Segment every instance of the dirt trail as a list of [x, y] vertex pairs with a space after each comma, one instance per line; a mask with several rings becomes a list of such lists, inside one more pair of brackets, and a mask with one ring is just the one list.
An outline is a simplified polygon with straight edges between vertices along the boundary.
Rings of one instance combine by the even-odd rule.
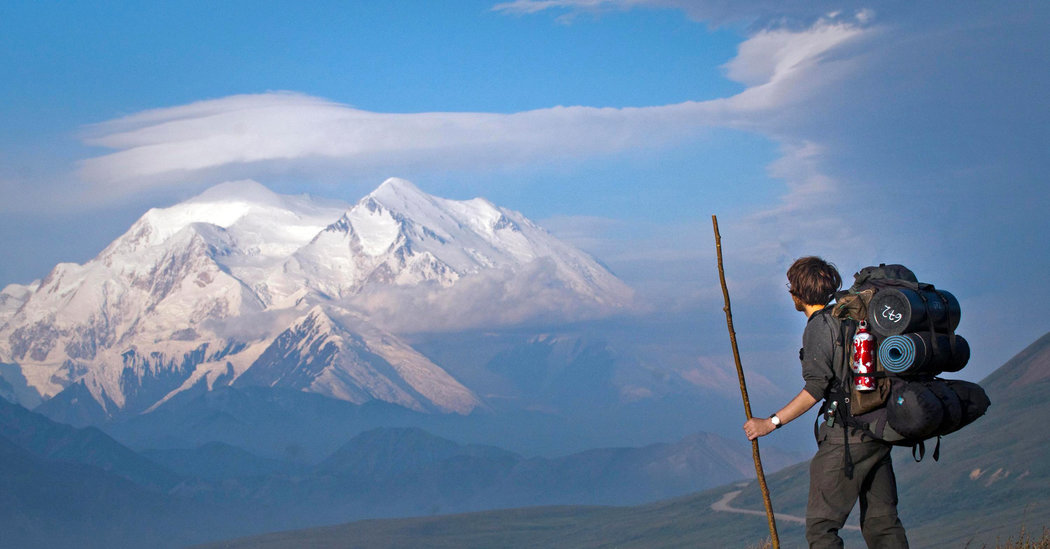
[[[753, 515], [766, 516], [766, 512], [732, 507], [730, 504], [743, 490], [736, 490], [727, 493], [718, 501], [712, 504], [710, 508], [715, 511], [737, 513]], [[797, 523], [805, 526], [805, 518], [797, 516], [774, 512], [774, 516], [777, 521]], [[859, 526], [847, 525], [841, 529], [845, 530], [860, 531]]]

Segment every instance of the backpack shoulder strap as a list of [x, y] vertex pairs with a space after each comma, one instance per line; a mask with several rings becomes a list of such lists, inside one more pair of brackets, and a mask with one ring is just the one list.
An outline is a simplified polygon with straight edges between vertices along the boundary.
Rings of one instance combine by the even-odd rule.
[[849, 388], [852, 381], [852, 372], [849, 366], [850, 356], [850, 345], [856, 329], [856, 323], [849, 319], [839, 318], [832, 314], [833, 308], [829, 305], [819, 313], [827, 315], [830, 322], [834, 328], [834, 335], [833, 360], [832, 365], [834, 377], [825, 397], [825, 402], [833, 402], [834, 409], [830, 412], [841, 427], [843, 432], [844, 450], [844, 471], [847, 478], [853, 479], [854, 465], [851, 454], [849, 441], [850, 429], [866, 429], [867, 425], [861, 425], [852, 415], [849, 409]]

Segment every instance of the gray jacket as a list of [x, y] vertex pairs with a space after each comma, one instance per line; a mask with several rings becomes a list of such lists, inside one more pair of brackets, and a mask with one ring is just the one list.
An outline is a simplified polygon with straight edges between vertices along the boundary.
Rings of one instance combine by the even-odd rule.
[[[851, 342], [846, 341], [848, 334], [843, 329], [841, 321], [830, 314], [831, 310], [830, 306], [810, 316], [803, 334], [803, 346], [800, 350], [800, 355], [804, 390], [819, 401], [825, 400], [836, 383], [849, 379], [847, 368], [848, 346]], [[818, 443], [826, 440], [837, 443], [843, 443], [846, 431], [837, 419], [832, 427], [828, 427], [824, 412], [831, 403], [825, 401], [821, 407], [820, 421], [816, 434]], [[850, 429], [850, 444], [876, 440], [862, 430]]]

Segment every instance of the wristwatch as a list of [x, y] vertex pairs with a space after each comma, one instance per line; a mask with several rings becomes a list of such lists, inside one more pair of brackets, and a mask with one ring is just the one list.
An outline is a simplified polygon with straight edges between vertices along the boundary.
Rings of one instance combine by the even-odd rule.
[[779, 417], [774, 413], [769, 418], [773, 425], [774, 425], [775, 429], [779, 429], [782, 425], [782, 423]]

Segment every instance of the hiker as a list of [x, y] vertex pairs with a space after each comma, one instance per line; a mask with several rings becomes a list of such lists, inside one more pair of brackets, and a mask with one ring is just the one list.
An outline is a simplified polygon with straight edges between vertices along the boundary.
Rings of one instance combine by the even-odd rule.
[[[844, 547], [838, 533], [859, 498], [861, 531], [869, 548], [908, 548], [905, 531], [897, 515], [897, 488], [891, 460], [891, 445], [857, 429], [845, 429], [840, 425], [829, 425], [825, 417], [835, 415], [822, 413], [816, 434], [818, 449], [810, 464], [810, 484], [806, 520], [806, 536], [811, 548]], [[804, 257], [795, 261], [787, 271], [788, 287], [796, 309], [808, 316], [800, 355], [804, 388], [784, 407], [768, 418], [751, 418], [743, 426], [749, 441], [763, 436], [801, 416], [819, 401], [824, 400], [836, 384], [849, 377], [842, 370], [847, 364], [841, 357], [842, 349], [836, 357], [836, 335], [839, 331], [839, 321], [831, 316], [828, 304], [843, 282], [835, 266], [817, 257]]]

